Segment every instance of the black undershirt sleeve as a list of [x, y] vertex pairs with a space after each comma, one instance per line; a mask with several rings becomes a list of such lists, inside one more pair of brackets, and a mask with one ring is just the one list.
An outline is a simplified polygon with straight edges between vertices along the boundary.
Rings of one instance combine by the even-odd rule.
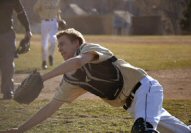
[[28, 20], [27, 15], [25, 11], [21, 2], [19, 1], [21, 0], [15, 0], [16, 4], [15, 2], [15, 8], [14, 8], [17, 14], [17, 16], [22, 25], [24, 26], [26, 31], [30, 31], [29, 21]]

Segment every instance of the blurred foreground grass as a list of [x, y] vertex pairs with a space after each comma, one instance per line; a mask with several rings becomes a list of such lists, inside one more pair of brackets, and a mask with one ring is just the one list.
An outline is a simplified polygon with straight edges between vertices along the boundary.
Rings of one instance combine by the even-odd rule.
[[[80, 100], [73, 103], [69, 105], [64, 105], [51, 117], [47, 120], [37, 126], [33, 128], [26, 133], [126, 133], [130, 132], [133, 121], [132, 117], [125, 111], [121, 108], [116, 108], [112, 107], [100, 100]], [[20, 105], [13, 101], [0, 101], [0, 130], [6, 129], [12, 127], [16, 127], [22, 123], [43, 106], [48, 102], [46, 101], [41, 101], [37, 100], [30, 105]], [[164, 107], [172, 114], [183, 121], [187, 124], [191, 124], [191, 101], [179, 100], [173, 101], [175, 100], [166, 100], [164, 103]]]

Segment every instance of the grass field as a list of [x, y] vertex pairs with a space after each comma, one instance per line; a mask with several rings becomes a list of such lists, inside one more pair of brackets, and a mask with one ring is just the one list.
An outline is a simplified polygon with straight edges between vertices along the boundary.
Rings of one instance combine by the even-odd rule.
[[[112, 50], [113, 53], [119, 58], [121, 58], [134, 65], [138, 66], [147, 70], [155, 70], [168, 69], [187, 68], [191, 68], [191, 37], [189, 36], [134, 36], [130, 37], [122, 36], [85, 36], [87, 42], [92, 42], [101, 44], [106, 47]], [[30, 71], [35, 68], [40, 69], [41, 67], [41, 51], [40, 36], [34, 35], [31, 44], [31, 50], [28, 54], [22, 55], [16, 61], [16, 72], [24, 72]], [[56, 56], [56, 64], [60, 64], [63, 60], [59, 54], [57, 50], [55, 54]]]
[[[102, 101], [96, 100], [97, 101], [87, 100], [80, 100], [61, 108], [50, 118], [26, 133], [129, 133], [132, 125], [133, 124], [133, 120], [131, 116], [121, 108], [114, 108], [106, 104]], [[29, 106], [27, 105], [20, 105], [14, 102], [0, 101], [0, 130], [5, 129], [12, 127], [16, 127], [22, 123], [29, 118], [32, 114], [38, 110], [48, 102], [43, 100], [41, 101], [37, 100]], [[187, 124], [191, 124], [191, 102], [182, 100], [169, 100], [164, 102], [164, 106], [170, 113], [179, 118]]]
[[[85, 36], [88, 42], [92, 42], [99, 43], [112, 50], [117, 56], [117, 57], [122, 58], [131, 63], [135, 65], [143, 68], [147, 70], [178, 69], [191, 68], [191, 36], [128, 36], [130, 37], [123, 36], [119, 37], [115, 36]], [[128, 133], [131, 129], [132, 123], [133, 125], [133, 120], [131, 116], [121, 108], [114, 108], [99, 100], [80, 100], [61, 108], [50, 118], [41, 124], [40, 124], [26, 133], [97, 133]], [[0, 130], [6, 129], [12, 127], [16, 127], [22, 123], [43, 106], [49, 101], [43, 100], [37, 100], [30, 105], [20, 105], [13, 101], [0, 101]], [[25, 73], [29, 72], [35, 68], [40, 70], [41, 66], [41, 57], [40, 40], [40, 36], [34, 35], [32, 40], [31, 47], [31, 51], [25, 55], [21, 55], [16, 61], [16, 73]], [[191, 100], [164, 100], [164, 106], [168, 111], [174, 115], [179, 118], [187, 124], [191, 124]], [[56, 53], [56, 64], [58, 65], [63, 61], [61, 57], [57, 51]], [[17, 37], [20, 38], [21, 34]], [[48, 69], [49, 71], [52, 67]]]

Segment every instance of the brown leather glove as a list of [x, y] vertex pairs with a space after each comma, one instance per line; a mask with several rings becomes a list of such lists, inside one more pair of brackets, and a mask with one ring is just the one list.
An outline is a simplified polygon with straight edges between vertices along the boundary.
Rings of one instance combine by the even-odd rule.
[[44, 87], [42, 78], [40, 74], [40, 73], [35, 70], [28, 76], [28, 77], [24, 79], [24, 80], [18, 88], [16, 89], [14, 93], [14, 97], [13, 99], [19, 103], [24, 104], [29, 104], [38, 97], [43, 87]]

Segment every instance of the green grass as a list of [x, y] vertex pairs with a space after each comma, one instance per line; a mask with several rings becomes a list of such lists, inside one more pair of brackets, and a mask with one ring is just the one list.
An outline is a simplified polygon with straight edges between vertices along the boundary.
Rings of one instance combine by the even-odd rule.
[[[108, 48], [119, 58], [121, 58], [134, 65], [142, 68], [146, 70], [155, 70], [168, 69], [187, 68], [191, 68], [191, 37], [189, 36], [132, 36], [120, 36], [122, 37], [114, 36], [85, 36], [88, 42], [98, 43]], [[31, 44], [31, 50], [29, 53], [22, 55], [17, 59], [15, 60], [16, 66], [16, 73], [23, 72], [28, 72], [36, 68], [39, 70], [41, 69], [41, 51], [40, 36], [34, 34]], [[64, 61], [56, 49], [55, 55], [56, 59], [55, 66], [63, 62]], [[49, 70], [53, 68], [50, 66]], [[17, 37], [20, 38], [20, 36]]]
[[[69, 105], [64, 105], [51, 117], [47, 120], [35, 127], [28, 131], [27, 133], [34, 133], [38, 132], [43, 133], [69, 133], [67, 132], [76, 133], [91, 133], [89, 132], [96, 133], [126, 133], [130, 132], [131, 127], [133, 123], [133, 119], [126, 111], [121, 108], [114, 108], [100, 100], [95, 101], [91, 100], [80, 100], [73, 103]], [[37, 100], [30, 105], [20, 105], [13, 101], [0, 101], [0, 108], [1, 106], [0, 113], [1, 115], [0, 120], [1, 124], [0, 125], [0, 130], [6, 129], [12, 127], [16, 127], [21, 124], [36, 112], [40, 108], [45, 105], [49, 101], [41, 101]], [[188, 101], [180, 100], [166, 100], [164, 103], [164, 107], [172, 114], [187, 124], [191, 124], [191, 101], [187, 100]]]
[[[141, 67], [147, 70], [153, 70], [185, 68], [191, 68], [191, 36], [119, 36], [85, 36], [88, 42], [92, 42], [99, 43], [112, 50], [117, 56], [117, 57], [122, 58], [127, 61], [134, 65]], [[114, 108], [103, 102], [99, 100], [95, 101], [91, 100], [80, 100], [73, 103], [69, 105], [65, 105], [60, 108], [52, 117], [35, 127], [26, 133], [69, 133], [67, 132], [76, 133], [126, 133], [130, 132], [133, 121], [132, 117], [125, 111], [121, 108]], [[16, 127], [21, 124], [30, 117], [49, 101], [42, 100], [37, 100], [30, 105], [21, 105], [13, 101], [4, 101], [0, 100], [0, 131], [9, 128]], [[16, 73], [24, 73], [32, 71], [34, 68], [41, 69], [41, 51], [40, 36], [34, 34], [31, 44], [31, 50], [28, 54], [20, 55], [19, 59], [15, 59], [16, 67]], [[187, 124], [191, 124], [191, 100], [164, 100], [164, 107], [172, 114], [180, 119]], [[57, 51], [55, 54], [56, 59], [55, 66], [63, 62], [62, 58]], [[18, 35], [18, 39], [20, 39], [22, 35]], [[47, 71], [54, 68], [50, 67]]]

